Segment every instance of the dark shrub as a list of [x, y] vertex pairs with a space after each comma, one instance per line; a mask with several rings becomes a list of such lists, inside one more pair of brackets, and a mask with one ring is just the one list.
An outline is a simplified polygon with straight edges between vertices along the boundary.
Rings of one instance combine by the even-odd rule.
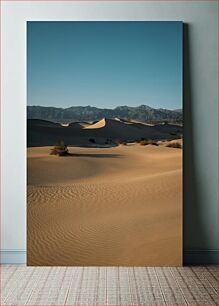
[[118, 139], [117, 139], [114, 141], [116, 145], [120, 145], [122, 142], [122, 140]]
[[112, 142], [112, 140], [108, 138], [107, 138], [105, 142], [105, 144], [111, 144]]
[[172, 142], [168, 144], [167, 143], [166, 147], [177, 148], [182, 148], [182, 145], [180, 143], [176, 142]]
[[90, 137], [89, 142], [94, 143], [96, 143], [95, 139], [93, 138], [91, 138]]
[[140, 143], [140, 145], [145, 145], [143, 146], [148, 145], [152, 145], [159, 146], [159, 145], [156, 141], [148, 140], [141, 140]]
[[68, 150], [67, 145], [66, 146], [62, 140], [59, 144], [55, 145], [53, 149], [51, 149], [50, 155], [53, 155], [64, 156], [69, 154]]
[[140, 145], [144, 146], [149, 144], [149, 141], [147, 140], [141, 140], [140, 143]]

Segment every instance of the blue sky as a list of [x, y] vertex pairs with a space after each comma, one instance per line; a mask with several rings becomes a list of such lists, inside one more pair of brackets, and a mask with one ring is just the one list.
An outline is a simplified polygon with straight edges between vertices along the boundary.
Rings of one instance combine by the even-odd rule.
[[120, 105], [136, 106], [144, 104], [157, 108], [163, 108], [174, 109], [182, 107], [182, 22], [28, 22], [27, 35], [27, 99], [28, 105], [35, 105], [63, 107], [92, 105], [98, 107], [113, 108]]

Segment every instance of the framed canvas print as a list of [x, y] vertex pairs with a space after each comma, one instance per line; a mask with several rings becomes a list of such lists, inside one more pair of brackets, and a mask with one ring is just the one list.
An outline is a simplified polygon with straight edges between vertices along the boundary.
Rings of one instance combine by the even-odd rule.
[[182, 22], [162, 21], [31, 21], [27, 23], [27, 265], [47, 266], [180, 266], [182, 262], [182, 155], [183, 149], [182, 56]]

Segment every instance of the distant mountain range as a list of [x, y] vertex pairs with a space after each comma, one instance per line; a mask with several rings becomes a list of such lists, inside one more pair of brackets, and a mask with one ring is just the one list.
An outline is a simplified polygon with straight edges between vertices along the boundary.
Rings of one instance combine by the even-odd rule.
[[131, 119], [140, 121], [145, 122], [158, 122], [165, 121], [169, 122], [182, 123], [183, 118], [182, 109], [172, 110], [164, 109], [160, 108], [156, 109], [145, 105], [141, 105], [136, 107], [123, 106], [119, 106], [113, 109], [100, 108], [89, 106], [74, 106], [67, 108], [46, 107], [42, 106], [27, 106], [27, 119], [39, 119], [52, 121], [54, 122], [65, 123], [81, 121], [92, 121], [99, 120], [103, 118], [116, 118], [116, 117], [129, 120]]

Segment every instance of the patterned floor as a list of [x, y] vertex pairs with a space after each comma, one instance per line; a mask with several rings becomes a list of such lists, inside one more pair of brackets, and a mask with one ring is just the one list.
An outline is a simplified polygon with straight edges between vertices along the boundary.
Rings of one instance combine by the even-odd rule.
[[217, 305], [218, 297], [218, 273], [217, 266], [170, 268], [157, 268], [133, 267], [134, 268], [117, 267], [27, 267], [23, 265], [3, 265], [1, 268], [1, 305], [75, 305], [79, 306], [86, 305], [169, 305]]

